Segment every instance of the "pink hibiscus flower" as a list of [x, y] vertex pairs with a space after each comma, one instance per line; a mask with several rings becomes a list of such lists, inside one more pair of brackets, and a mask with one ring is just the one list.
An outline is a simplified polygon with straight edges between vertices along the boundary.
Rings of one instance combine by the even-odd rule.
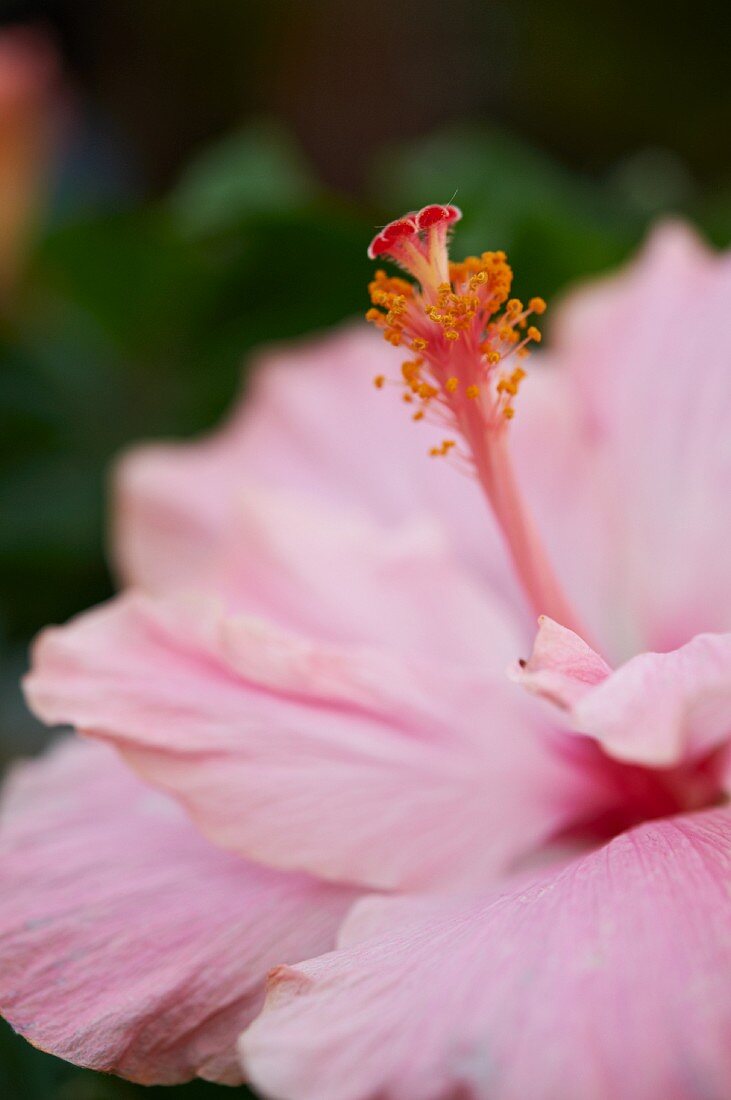
[[[12, 1024], [33, 1042], [75, 1061], [147, 1081], [175, 1081], [196, 1073], [231, 1083], [243, 1071], [266, 1096], [287, 1100], [726, 1100], [731, 1086], [731, 817], [727, 805], [731, 688], [731, 583], [722, 547], [731, 512], [731, 394], [724, 353], [709, 335], [731, 301], [731, 268], [679, 227], [664, 227], [629, 271], [573, 297], [555, 326], [553, 350], [524, 385], [524, 354], [541, 336], [530, 320], [545, 304], [510, 299], [510, 270], [501, 252], [449, 265], [446, 238], [457, 209], [430, 206], [384, 228], [370, 247], [405, 266], [415, 283], [375, 275], [371, 317], [399, 352], [361, 331], [345, 331], [264, 367], [249, 401], [216, 436], [189, 446], [154, 446], [128, 456], [119, 473], [115, 546], [120, 572], [134, 590], [39, 639], [27, 688], [32, 707], [49, 723], [73, 724], [87, 739], [67, 742], [11, 777], [0, 835], [0, 1004]], [[264, 973], [276, 963], [262, 1011]]]

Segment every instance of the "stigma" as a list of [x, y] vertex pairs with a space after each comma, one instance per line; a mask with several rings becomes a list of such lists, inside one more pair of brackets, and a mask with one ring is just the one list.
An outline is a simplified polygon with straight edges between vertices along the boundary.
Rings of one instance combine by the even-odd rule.
[[378, 389], [396, 386], [414, 421], [425, 421], [444, 428], [444, 437], [427, 452], [476, 478], [502, 534], [529, 604], [537, 614], [545, 614], [582, 635], [587, 636], [559, 583], [521, 493], [512, 465], [507, 439], [531, 346], [539, 343], [542, 335], [532, 319], [546, 312], [546, 301], [536, 296], [526, 304], [512, 294], [513, 273], [504, 251], [488, 251], [455, 263], [449, 259], [449, 234], [462, 215], [457, 206], [432, 204], [389, 223], [370, 241], [369, 258], [385, 258], [399, 266], [409, 279], [378, 270], [369, 286], [372, 305], [365, 317], [380, 329], [387, 343], [405, 353], [396, 377], [379, 374], [373, 381]]
[[[396, 380], [377, 375], [373, 383], [380, 389], [390, 382], [400, 387], [405, 404], [413, 406], [411, 419], [439, 424], [463, 441], [473, 438], [478, 423], [481, 431], [502, 432], [515, 414], [515, 400], [526, 374], [524, 361], [529, 353], [529, 345], [540, 342], [541, 332], [529, 319], [546, 311], [546, 302], [536, 296], [527, 305], [511, 295], [513, 274], [504, 251], [487, 251], [458, 263], [450, 262], [448, 251], [450, 231], [462, 215], [457, 206], [433, 204], [389, 223], [373, 238], [368, 251], [370, 258], [387, 257], [412, 277], [410, 281], [378, 270], [369, 286], [372, 307], [365, 316], [381, 330], [387, 342], [407, 353]], [[472, 448], [447, 438], [442, 445], [429, 450], [433, 457], [450, 457], [470, 466], [473, 461]]]

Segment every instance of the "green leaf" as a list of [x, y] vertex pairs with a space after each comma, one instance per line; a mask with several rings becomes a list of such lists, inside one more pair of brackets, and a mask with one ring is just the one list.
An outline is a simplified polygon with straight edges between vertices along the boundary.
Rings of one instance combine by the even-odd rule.
[[134, 355], [155, 353], [161, 355], [182, 344], [200, 316], [200, 304], [207, 300], [206, 273], [197, 252], [182, 240], [172, 220], [164, 209], [152, 207], [147, 209], [112, 211], [60, 227], [48, 235], [37, 259], [38, 305], [43, 305], [41, 290], [61, 296], [88, 313], [100, 330], [121, 351]]
[[204, 236], [223, 232], [249, 218], [263, 214], [286, 213], [307, 204], [317, 195], [317, 188], [302, 157], [289, 137], [275, 123], [261, 122], [227, 138], [204, 154], [187, 169], [171, 198], [171, 208], [177, 223], [185, 235]]

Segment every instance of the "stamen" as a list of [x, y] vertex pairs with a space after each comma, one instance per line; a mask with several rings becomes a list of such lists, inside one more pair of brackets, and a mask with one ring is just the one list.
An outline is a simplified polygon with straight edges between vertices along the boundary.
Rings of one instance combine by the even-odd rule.
[[[442, 424], [466, 444], [461, 448], [451, 436], [429, 450], [431, 457], [441, 457], [478, 479], [502, 530], [527, 595], [534, 609], [585, 635], [554, 576], [516, 485], [506, 439], [526, 370], [509, 362], [513, 356], [522, 361], [529, 355], [529, 345], [541, 342], [541, 332], [528, 318], [545, 313], [545, 299], [533, 296], [525, 307], [523, 301], [510, 295], [513, 274], [504, 251], [487, 251], [458, 263], [449, 262], [448, 235], [462, 214], [456, 206], [433, 204], [389, 223], [374, 238], [368, 250], [370, 258], [387, 257], [409, 274], [414, 283], [378, 270], [369, 286], [372, 305], [365, 318], [380, 328], [390, 345], [408, 347], [416, 357], [402, 362], [401, 377], [393, 382], [402, 387], [404, 402], [419, 405], [410, 419]], [[386, 379], [379, 375], [373, 382], [382, 389]]]

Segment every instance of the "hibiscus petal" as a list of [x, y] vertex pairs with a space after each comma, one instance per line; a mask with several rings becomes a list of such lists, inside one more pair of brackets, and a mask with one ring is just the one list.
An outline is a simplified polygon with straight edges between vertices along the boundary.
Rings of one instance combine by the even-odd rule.
[[726, 344], [717, 337], [718, 318], [726, 316], [731, 298], [731, 257], [712, 254], [690, 231], [676, 224], [656, 229], [640, 256], [621, 273], [573, 294], [556, 313], [550, 352], [554, 367], [549, 406], [537, 409], [541, 422], [531, 412], [531, 390], [516, 422], [520, 479], [531, 495], [554, 560], [562, 567], [593, 629], [614, 660], [648, 648], [663, 651], [676, 648], [698, 632], [731, 630], [731, 589], [728, 558], [722, 551], [731, 525], [731, 395]]
[[[113, 552], [123, 579], [156, 592], [197, 584], [229, 531], [242, 486], [254, 484], [298, 494], [302, 511], [312, 504], [333, 509], [334, 517], [344, 508], [351, 511], [355, 501], [372, 522], [388, 527], [426, 513], [438, 522], [454, 553], [493, 583], [520, 615], [524, 606], [512, 575], [500, 535], [475, 482], [426, 457], [435, 432], [427, 426], [411, 424], [402, 403], [374, 390], [372, 378], [384, 372], [399, 375], [400, 356], [364, 325], [338, 331], [327, 337], [299, 343], [295, 348], [264, 356], [255, 371], [251, 392], [223, 427], [196, 443], [151, 445], [131, 451], [121, 462], [116, 479]], [[296, 559], [299, 549], [292, 539], [289, 552]]]
[[543, 881], [484, 904], [447, 908], [442, 900], [429, 912], [421, 900], [409, 914], [407, 902], [368, 903], [365, 920], [353, 919], [347, 949], [274, 972], [264, 1012], [243, 1036], [241, 1050], [249, 1075], [264, 1094], [282, 1100], [434, 1100], [457, 1096], [477, 1100], [718, 1100], [727, 1095], [731, 1072], [731, 893], [731, 818], [726, 810], [696, 816], [656, 821], [633, 830]]
[[545, 618], [541, 622], [531, 659], [513, 673], [529, 690], [550, 700], [568, 712], [574, 730], [593, 736], [617, 759], [658, 767], [666, 767], [707, 754], [726, 740], [731, 729], [731, 635], [699, 635], [672, 653], [641, 653], [614, 671], [574, 633]]
[[355, 897], [352, 890], [270, 870], [216, 849], [200, 836], [175, 803], [141, 784], [106, 746], [68, 740], [39, 760], [17, 766], [3, 795], [0, 820], [0, 1007], [12, 1025], [35, 1045], [78, 1064], [115, 1073], [145, 1083], [176, 1083], [197, 1075], [232, 1084], [242, 1079], [235, 1053], [235, 1037], [261, 1008], [265, 972], [275, 963], [298, 960], [333, 946], [338, 924]]
[[527, 688], [568, 710], [584, 698], [591, 688], [604, 681], [611, 673], [611, 667], [575, 632], [562, 626], [546, 616], [541, 616], [532, 654], [528, 661], [520, 661], [518, 666], [512, 670], [513, 676]]
[[464, 666], [489, 667], [501, 671], [519, 650], [524, 636], [506, 602], [473, 579], [451, 555], [443, 529], [427, 514], [415, 515], [392, 528], [376, 524], [364, 511], [332, 507], [286, 491], [248, 487], [240, 492], [228, 535], [220, 546], [220, 567], [213, 576], [212, 590], [222, 593], [229, 608], [259, 614], [289, 629], [329, 643], [365, 643]]
[[259, 622], [228, 617], [208, 605], [127, 597], [42, 636], [27, 687], [31, 704], [46, 722], [72, 724], [85, 733], [113, 742], [141, 775], [182, 799], [201, 827], [215, 842], [265, 862], [383, 888], [483, 879], [585, 814], [607, 796], [600, 773], [590, 779], [544, 722], [542, 709], [506, 680], [393, 657], [378, 651], [333, 649], [287, 636]]

